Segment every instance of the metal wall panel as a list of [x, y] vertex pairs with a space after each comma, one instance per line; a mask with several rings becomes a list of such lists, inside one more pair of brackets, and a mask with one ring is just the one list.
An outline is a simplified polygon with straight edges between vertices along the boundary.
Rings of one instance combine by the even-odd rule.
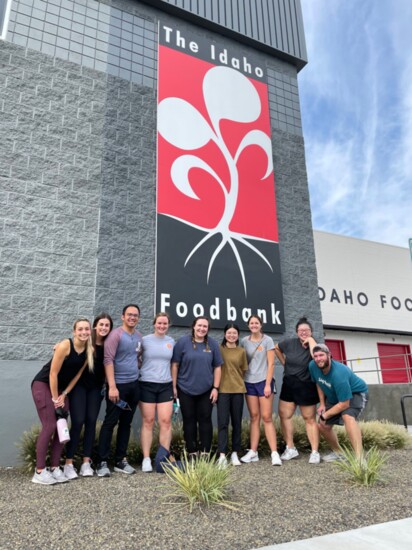
[[206, 19], [209, 24], [219, 25], [261, 44], [266, 50], [270, 48], [295, 60], [295, 64], [300, 68], [306, 64], [307, 56], [300, 0], [151, 0], [151, 4], [172, 6], [196, 17]]

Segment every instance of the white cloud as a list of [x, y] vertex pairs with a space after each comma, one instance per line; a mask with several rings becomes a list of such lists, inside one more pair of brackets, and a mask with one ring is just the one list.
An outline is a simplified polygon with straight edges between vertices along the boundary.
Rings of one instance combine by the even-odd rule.
[[412, 51], [410, 46], [412, 31], [412, 3], [408, 0], [369, 0], [340, 2], [328, 0], [302, 0], [309, 64], [300, 74], [300, 89], [307, 164], [314, 228], [404, 246], [408, 244], [408, 237], [412, 237], [412, 78]]

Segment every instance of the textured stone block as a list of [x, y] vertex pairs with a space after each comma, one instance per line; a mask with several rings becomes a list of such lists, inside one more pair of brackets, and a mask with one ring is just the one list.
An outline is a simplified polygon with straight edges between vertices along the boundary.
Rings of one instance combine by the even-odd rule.
[[[0, 58], [9, 68], [5, 95], [0, 95], [5, 102], [5, 125], [0, 129], [17, 145], [11, 152], [29, 157], [27, 167], [13, 168], [6, 164], [1, 167], [7, 175], [16, 174], [22, 180], [6, 178], [0, 181], [1, 191], [35, 197], [41, 200], [18, 199], [13, 213], [22, 216], [13, 227], [5, 222], [6, 233], [0, 234], [0, 245], [10, 244], [20, 252], [6, 263], [14, 266], [16, 280], [5, 278], [1, 287], [2, 296], [12, 296], [16, 306], [31, 298], [30, 308], [34, 310], [31, 317], [42, 327], [51, 326], [49, 319], [58, 324], [55, 334], [44, 329], [43, 341], [65, 330], [71, 333], [70, 321], [80, 313], [106, 309], [118, 320], [125, 301], [138, 301], [144, 311], [141, 327], [150, 330], [154, 299], [156, 166], [155, 161], [156, 133], [156, 79], [145, 77], [145, 87], [69, 62], [6, 43], [0, 45]], [[273, 143], [283, 284], [286, 308], [286, 333], [291, 334], [297, 317], [309, 310], [317, 328], [321, 328], [320, 310], [316, 290], [310, 209], [305, 172], [303, 139], [291, 139], [291, 132], [298, 132], [299, 112], [295, 69], [284, 62], [259, 53], [262, 62], [270, 67], [269, 92], [272, 112], [291, 117], [289, 124], [276, 118], [289, 132], [273, 129]], [[142, 52], [142, 69], [151, 71], [156, 60], [155, 27], [155, 10], [149, 6], [124, 0], [113, 0], [110, 10], [121, 17], [127, 11], [135, 13], [134, 26], [141, 24], [141, 36], [148, 42]], [[27, 249], [36, 256], [38, 264], [51, 262], [47, 280], [26, 279], [18, 260], [28, 260]], [[26, 347], [23, 353], [32, 358], [38, 353], [49, 354], [49, 347]], [[291, 101], [292, 114], [280, 110], [279, 99]], [[87, 7], [78, 1], [72, 5], [76, 13], [85, 16]], [[219, 37], [220, 42], [233, 48], [235, 42]], [[49, 294], [63, 292], [61, 299], [46, 298]], [[308, 235], [301, 247], [297, 245], [299, 236]], [[3, 139], [4, 151], [10, 151], [9, 144]], [[32, 117], [33, 109], [46, 111]], [[24, 327], [27, 319], [17, 317]], [[152, 32], [144, 38], [144, 28]], [[30, 148], [29, 135], [36, 147]], [[110, 8], [100, 1], [99, 8]], [[7, 81], [0, 76], [0, 86]], [[61, 163], [56, 171], [53, 162]], [[302, 284], [296, 285], [297, 276]], [[58, 253], [50, 256], [44, 252]]]

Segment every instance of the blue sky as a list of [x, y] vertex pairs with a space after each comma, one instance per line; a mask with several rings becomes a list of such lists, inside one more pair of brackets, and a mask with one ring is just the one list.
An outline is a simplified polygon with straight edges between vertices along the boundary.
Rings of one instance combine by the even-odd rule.
[[412, 0], [301, 0], [309, 62], [299, 74], [300, 97], [313, 222], [315, 229], [406, 247], [412, 234]]

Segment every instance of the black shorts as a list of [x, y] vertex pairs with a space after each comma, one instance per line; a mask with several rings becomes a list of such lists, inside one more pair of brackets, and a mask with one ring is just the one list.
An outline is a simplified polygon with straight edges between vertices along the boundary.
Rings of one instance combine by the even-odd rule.
[[283, 382], [279, 399], [286, 402], [292, 402], [299, 406], [311, 406], [315, 405], [319, 402], [319, 398], [315, 383], [311, 381], [302, 381], [294, 377], [288, 377], [284, 376]]
[[[349, 407], [340, 413], [331, 417], [326, 420], [326, 425], [344, 425], [342, 415], [348, 415], [354, 417], [357, 421], [365, 409], [368, 399], [368, 393], [355, 393], [350, 400]], [[334, 406], [326, 400], [325, 408], [327, 410]]]
[[162, 403], [166, 402], [173, 401], [173, 387], [172, 382], [164, 383], [144, 382], [140, 381], [140, 401], [144, 403]]

